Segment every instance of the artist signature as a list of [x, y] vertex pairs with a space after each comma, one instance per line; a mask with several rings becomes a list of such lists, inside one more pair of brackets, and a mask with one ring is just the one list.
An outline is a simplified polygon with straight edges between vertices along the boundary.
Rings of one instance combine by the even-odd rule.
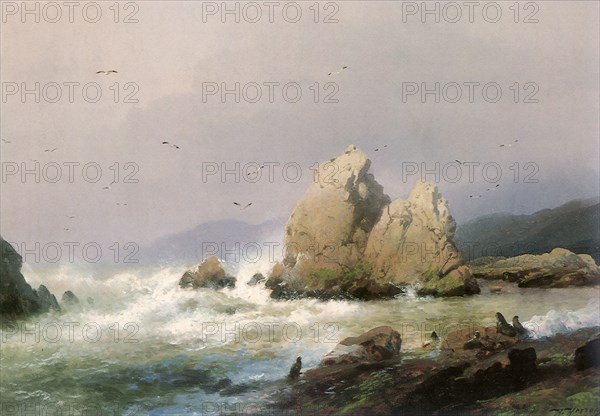
[[552, 415], [561, 416], [581, 415], [585, 415], [600, 416], [600, 409], [596, 408], [586, 408], [566, 407], [564, 408], [558, 408], [550, 409], [550, 412], [552, 412]]

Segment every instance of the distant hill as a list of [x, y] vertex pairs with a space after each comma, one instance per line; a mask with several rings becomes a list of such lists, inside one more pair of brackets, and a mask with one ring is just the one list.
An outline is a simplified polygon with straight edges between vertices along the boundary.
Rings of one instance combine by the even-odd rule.
[[509, 257], [528, 253], [537, 254], [548, 252], [557, 247], [565, 248], [578, 254], [590, 254], [596, 262], [600, 262], [600, 201], [596, 199], [575, 200], [553, 209], [545, 209], [529, 215], [515, 215], [507, 213], [502, 213], [484, 216], [475, 219], [458, 225], [454, 240], [463, 252], [466, 261], [485, 256], [504, 256]]
[[[154, 266], [158, 265], [167, 266], [193, 265], [202, 262], [206, 255], [216, 251], [218, 257], [222, 257], [229, 251], [228, 259], [235, 263], [234, 259], [236, 254], [241, 258], [244, 254], [244, 247], [247, 251], [247, 257], [255, 256], [254, 243], [258, 244], [266, 253], [268, 249], [264, 242], [281, 242], [286, 218], [278, 218], [259, 224], [249, 224], [245, 222], [236, 220], [223, 220], [203, 223], [190, 230], [161, 238], [150, 244], [140, 248], [140, 266]], [[283, 248], [279, 246], [279, 253]]]

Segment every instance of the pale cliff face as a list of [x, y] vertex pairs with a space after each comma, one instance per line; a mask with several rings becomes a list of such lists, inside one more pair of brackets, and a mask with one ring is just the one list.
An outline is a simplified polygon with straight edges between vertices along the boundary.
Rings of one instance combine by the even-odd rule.
[[285, 243], [288, 248], [287, 265], [300, 268], [307, 272], [325, 267], [338, 270], [343, 266], [350, 266], [358, 260], [366, 245], [367, 235], [380, 217], [383, 207], [389, 203], [389, 197], [383, 193], [383, 189], [368, 172], [370, 161], [361, 150], [351, 145], [337, 158], [320, 164], [315, 181], [298, 203], [286, 225]]
[[463, 263], [452, 239], [455, 228], [455, 223], [449, 212], [447, 202], [438, 191], [437, 187], [428, 182], [418, 181], [406, 201], [396, 200], [385, 210], [380, 220], [373, 229], [369, 237], [365, 257], [374, 267], [374, 278], [383, 281], [390, 281], [397, 284], [416, 283], [422, 275], [432, 272], [443, 275]]
[[[362, 262], [370, 269], [368, 280], [380, 288], [390, 284], [414, 284], [426, 279], [434, 284], [445, 276], [451, 273], [455, 281], [451, 288], [461, 287], [463, 279], [471, 278], [467, 270], [456, 270], [464, 263], [452, 240], [457, 225], [450, 214], [447, 202], [432, 183], [418, 181], [406, 201], [399, 199], [392, 202], [368, 170], [371, 162], [361, 150], [351, 145], [339, 156], [321, 164], [314, 182], [300, 200], [287, 223], [285, 240], [288, 250], [284, 263], [286, 277], [299, 290], [312, 285], [319, 286], [322, 282], [318, 279], [333, 279], [333, 287], [341, 276]], [[328, 269], [329, 274], [319, 278], [324, 269]]]

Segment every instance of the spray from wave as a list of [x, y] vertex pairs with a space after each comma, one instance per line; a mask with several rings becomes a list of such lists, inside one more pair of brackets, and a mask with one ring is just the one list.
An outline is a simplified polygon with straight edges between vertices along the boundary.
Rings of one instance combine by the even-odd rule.
[[552, 310], [542, 316], [535, 315], [529, 320], [523, 323], [524, 327], [530, 330], [532, 338], [537, 339], [548, 337], [561, 333], [568, 333], [582, 328], [589, 327], [600, 326], [600, 298], [592, 298], [585, 307], [574, 311], [558, 311]]

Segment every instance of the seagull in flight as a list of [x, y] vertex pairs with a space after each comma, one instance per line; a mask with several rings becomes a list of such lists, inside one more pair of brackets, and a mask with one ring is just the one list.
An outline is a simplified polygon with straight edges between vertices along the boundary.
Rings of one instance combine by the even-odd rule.
[[57, 150], [57, 148], [53, 148], [51, 149], [45, 149], [44, 152], [55, 152], [53, 151]]
[[160, 144], [167, 145], [171, 146], [177, 149], [181, 149], [180, 148], [178, 145], [172, 144], [167, 141], [164, 141]]
[[263, 165], [259, 167], [260, 168], [253, 172], [248, 172], [247, 175], [248, 176], [252, 175], [250, 174], [256, 175], [258, 174], [260, 170], [261, 170], [266, 166], [264, 165]]
[[100, 70], [95, 73], [97, 74], [101, 74], [110, 75], [112, 73], [119, 73], [115, 70], [110, 70], [106, 71]]
[[4, 139], [0, 139], [3, 141], [1, 142], [7, 143], [11, 143], [11, 141]]
[[515, 139], [513, 143], [503, 144], [499, 145], [499, 147], [511, 147], [516, 143], [520, 141]]
[[127, 206], [127, 203], [118, 203], [117, 201], [116, 205], [121, 206]]
[[344, 66], [339, 70], [334, 72], [330, 72], [329, 71], [328, 76], [337, 75], [339, 74], [344, 70], [348, 68], [348, 66]]
[[76, 216], [71, 216], [67, 215], [66, 217], [70, 219], [74, 219], [75, 217]]
[[233, 202], [233, 204], [237, 206], [241, 209], [245, 209], [252, 205], [252, 203], [250, 203], [246, 204], [243, 208], [242, 205], [237, 202]]

